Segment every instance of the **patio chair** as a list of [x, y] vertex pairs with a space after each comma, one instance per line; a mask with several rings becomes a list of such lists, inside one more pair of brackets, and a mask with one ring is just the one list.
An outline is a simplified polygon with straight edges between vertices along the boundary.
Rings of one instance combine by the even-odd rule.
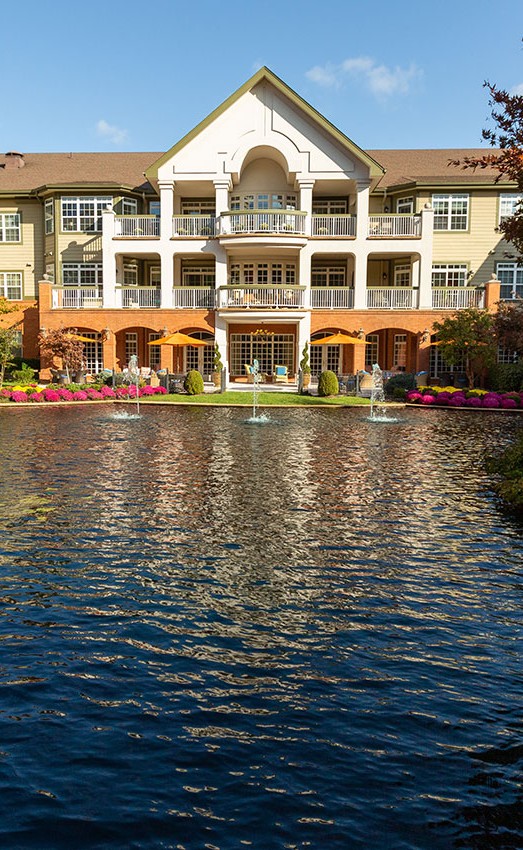
[[248, 382], [254, 382], [254, 378], [253, 367], [248, 364], [244, 364], [244, 367]]
[[372, 376], [369, 372], [362, 371], [357, 374], [359, 374], [359, 384], [358, 395], [370, 399], [373, 387], [373, 381]]
[[284, 365], [278, 365], [274, 364], [274, 383], [288, 383], [288, 368]]

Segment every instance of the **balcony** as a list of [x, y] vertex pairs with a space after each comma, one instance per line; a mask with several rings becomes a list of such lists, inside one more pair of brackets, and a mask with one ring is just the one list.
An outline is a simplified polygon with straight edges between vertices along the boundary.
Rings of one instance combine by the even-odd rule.
[[53, 286], [51, 292], [51, 309], [97, 309], [103, 307], [102, 291], [101, 287], [63, 287]]
[[453, 310], [463, 309], [471, 307], [483, 308], [485, 303], [485, 291], [481, 289], [463, 287], [455, 288], [432, 288], [432, 309]]
[[172, 307], [178, 309], [215, 309], [216, 291], [214, 288], [202, 287], [179, 287], [175, 286], [172, 291]]
[[232, 212], [222, 213], [220, 220], [220, 235], [236, 235], [240, 234], [261, 235], [275, 234], [287, 236], [292, 235], [304, 235], [306, 213], [291, 211], [268, 211], [254, 210], [247, 212]]
[[174, 216], [172, 222], [172, 236], [175, 238], [197, 238], [204, 239], [216, 237], [216, 219], [214, 216], [202, 215], [181, 215], [179, 216]]
[[312, 214], [311, 235], [315, 237], [333, 238], [331, 237], [352, 238], [356, 236], [356, 215], [326, 215]]
[[150, 287], [131, 286], [127, 287], [116, 287], [116, 308], [159, 308], [161, 301], [161, 291], [159, 287]]
[[218, 292], [218, 308], [243, 308], [247, 309], [280, 308], [303, 309], [305, 304], [305, 287], [297, 286], [229, 286], [221, 287]]
[[383, 214], [378, 215], [370, 215], [368, 221], [368, 234], [369, 238], [420, 238], [422, 233], [421, 220], [421, 215], [397, 214]]
[[140, 215], [138, 216], [130, 215], [124, 216], [115, 216], [114, 231], [115, 238], [133, 238], [137, 239], [148, 238], [159, 238], [160, 234], [160, 217], [152, 215]]
[[418, 291], [411, 288], [389, 287], [391, 288], [372, 288], [367, 289], [367, 309], [374, 309], [399, 310], [412, 309], [417, 307], [417, 295]]
[[354, 303], [354, 290], [347, 287], [313, 287], [311, 290], [311, 307], [318, 309], [353, 309]]

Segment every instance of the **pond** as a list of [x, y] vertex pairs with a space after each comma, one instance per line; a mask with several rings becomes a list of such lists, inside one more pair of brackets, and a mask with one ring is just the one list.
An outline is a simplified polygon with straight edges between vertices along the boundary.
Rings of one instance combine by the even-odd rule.
[[371, 423], [362, 409], [272, 409], [265, 425], [246, 424], [248, 409], [140, 407], [141, 418], [115, 417], [115, 405], [0, 410], [0, 790], [3, 800], [0, 845], [10, 849], [161, 848], [236, 850], [241, 847], [336, 849], [514, 848], [523, 846], [521, 785], [523, 668], [519, 643], [523, 597], [522, 524], [500, 512], [483, 466], [485, 455], [506, 445], [523, 425], [519, 416], [482, 412], [400, 410], [396, 423]]

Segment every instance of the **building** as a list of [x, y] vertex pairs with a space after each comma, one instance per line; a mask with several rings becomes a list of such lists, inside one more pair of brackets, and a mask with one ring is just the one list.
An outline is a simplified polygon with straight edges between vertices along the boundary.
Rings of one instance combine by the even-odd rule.
[[[0, 158], [0, 294], [19, 303], [23, 320], [22, 353], [27, 358], [38, 358], [37, 335], [42, 328], [73, 327], [94, 341], [85, 347], [88, 369], [123, 368], [134, 353], [142, 366], [173, 368], [173, 349], [148, 344], [168, 332], [180, 330], [209, 342], [207, 346], [183, 350], [183, 368], [211, 373], [214, 342], [218, 344], [230, 381], [245, 379], [245, 365], [258, 358], [261, 370], [271, 375], [275, 364], [283, 364], [295, 376], [305, 343], [339, 330], [365, 339], [367, 345], [319, 346], [309, 349], [313, 374], [329, 367], [339, 374], [352, 373], [377, 361], [385, 369], [441, 371], [437, 347], [431, 344], [433, 322], [471, 305], [492, 307], [498, 299], [523, 294], [523, 271], [496, 229], [501, 219], [512, 212], [518, 197], [514, 184], [495, 181], [496, 172], [463, 170], [448, 164], [471, 150], [362, 150], [266, 68], [262, 69], [166, 153], [7, 154]], [[42, 377], [47, 377], [49, 364], [42, 362]]]

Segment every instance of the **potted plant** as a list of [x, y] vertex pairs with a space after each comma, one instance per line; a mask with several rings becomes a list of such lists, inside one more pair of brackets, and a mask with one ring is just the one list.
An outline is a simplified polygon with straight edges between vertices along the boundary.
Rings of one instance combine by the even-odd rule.
[[221, 386], [221, 372], [223, 368], [223, 364], [222, 362], [218, 344], [216, 342], [214, 349], [214, 355], [213, 366], [212, 379], [215, 387], [220, 388]]
[[310, 386], [311, 370], [309, 363], [309, 356], [308, 347], [309, 345], [307, 341], [302, 352], [302, 358], [300, 362], [300, 367], [302, 375], [302, 385], [303, 389], [307, 389]]

